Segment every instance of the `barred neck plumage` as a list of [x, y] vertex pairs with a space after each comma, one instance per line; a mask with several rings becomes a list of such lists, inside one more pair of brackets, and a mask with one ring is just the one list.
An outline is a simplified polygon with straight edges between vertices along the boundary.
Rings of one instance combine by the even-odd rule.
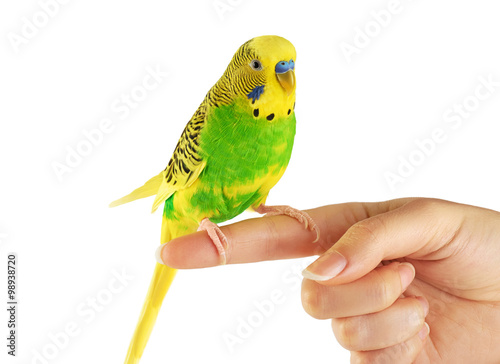
[[211, 107], [216, 106], [227, 105], [233, 102], [237, 96], [247, 96], [255, 87], [265, 85], [266, 78], [264, 73], [252, 77], [247, 73], [241, 72], [241, 66], [248, 64], [253, 60], [258, 58], [255, 52], [250, 46], [251, 40], [242, 45], [233, 57], [227, 68], [222, 76], [209, 91], [206, 96], [206, 101]]

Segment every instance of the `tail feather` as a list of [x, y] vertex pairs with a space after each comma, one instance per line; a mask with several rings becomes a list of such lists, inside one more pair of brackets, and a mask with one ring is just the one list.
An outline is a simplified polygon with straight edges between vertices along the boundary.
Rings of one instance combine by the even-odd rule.
[[[135, 364], [139, 362], [147, 343], [153, 328], [164, 298], [175, 276], [177, 270], [162, 264], [157, 263], [153, 275], [140, 316], [125, 359], [125, 364]], [[163, 215], [162, 222], [161, 243], [167, 242], [176, 237], [192, 232], [196, 231], [197, 227], [196, 222], [188, 220], [187, 221], [169, 220]]]
[[139, 317], [139, 321], [137, 325], [125, 359], [125, 364], [135, 364], [139, 362], [147, 343], [155, 322], [164, 298], [175, 276], [177, 270], [168, 266], [157, 263], [154, 272], [141, 313]]
[[111, 207], [115, 207], [135, 200], [155, 195], [158, 191], [161, 185], [164, 178], [164, 172], [162, 172], [148, 180], [144, 185], [136, 189], [129, 194], [119, 199], [112, 202], [109, 206]]

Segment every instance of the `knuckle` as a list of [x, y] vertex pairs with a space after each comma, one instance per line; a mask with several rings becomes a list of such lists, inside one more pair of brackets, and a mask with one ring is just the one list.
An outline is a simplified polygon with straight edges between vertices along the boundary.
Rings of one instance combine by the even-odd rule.
[[438, 213], [449, 203], [443, 200], [432, 198], [419, 198], [408, 203], [408, 207], [410, 207], [422, 213], [432, 214], [433, 215]]
[[368, 219], [359, 222], [355, 224], [349, 229], [347, 233], [351, 239], [356, 239], [354, 240], [370, 243], [376, 243], [379, 239], [379, 238], [383, 233], [385, 229], [383, 219], [379, 216], [375, 216]]
[[323, 296], [320, 291], [320, 287], [318, 283], [310, 280], [304, 280], [302, 287], [301, 296], [302, 304], [304, 309], [308, 314], [314, 318], [319, 319], [325, 319], [325, 306]]
[[369, 359], [365, 353], [361, 352], [351, 352], [350, 363], [351, 364], [368, 364], [370, 363]]
[[400, 344], [395, 346], [394, 354], [401, 358], [403, 357], [407, 357], [412, 355], [414, 350], [413, 346], [409, 344], [410, 343], [406, 341], [401, 343]]
[[[392, 279], [389, 279], [388, 274], [384, 274], [374, 269], [373, 274], [374, 281], [372, 285], [370, 283], [368, 295], [371, 299], [373, 303], [373, 309], [377, 311], [382, 310], [392, 305], [397, 298], [399, 292], [396, 292], [395, 284]], [[395, 277], [398, 279], [400, 277]]]
[[399, 274], [396, 269], [384, 269], [383, 271], [375, 270], [373, 272], [373, 282], [370, 284], [368, 294], [372, 301], [374, 310], [379, 311], [387, 308], [392, 305], [401, 293], [401, 286]]
[[364, 332], [363, 325], [363, 320], [358, 317], [349, 317], [351, 318], [332, 319], [332, 328], [335, 336], [340, 345], [346, 349], [352, 351], [358, 351], [363, 350], [362, 345], [363, 340], [360, 333]]
[[372, 362], [376, 364], [394, 363], [409, 364], [413, 362], [412, 358], [415, 356], [415, 348], [405, 342], [399, 344], [385, 349], [380, 351], [376, 356]]
[[407, 322], [409, 327], [414, 328], [421, 328], [424, 323], [425, 319], [423, 309], [420, 303], [415, 304], [418, 306], [418, 307], [407, 315]]
[[392, 364], [396, 363], [401, 364], [409, 364], [409, 361], [405, 361], [404, 357], [401, 356], [394, 352], [393, 348], [387, 348], [382, 350], [378, 350], [375, 352], [353, 352], [351, 356], [351, 364]]
[[261, 220], [263, 224], [261, 228], [266, 231], [265, 238], [266, 236], [265, 245], [265, 253], [266, 259], [271, 260], [275, 259], [277, 255], [277, 249], [278, 245], [277, 243], [279, 240], [279, 235], [275, 221], [275, 220], [269, 218], [265, 218]]

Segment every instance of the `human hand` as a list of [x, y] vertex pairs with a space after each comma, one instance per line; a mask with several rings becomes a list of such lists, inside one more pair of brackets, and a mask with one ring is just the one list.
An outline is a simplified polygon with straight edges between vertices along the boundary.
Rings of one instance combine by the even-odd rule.
[[[302, 288], [303, 306], [308, 313], [317, 319], [332, 319], [332, 328], [340, 344], [352, 352], [351, 363], [500, 363], [500, 212], [433, 199], [402, 199], [376, 203], [351, 203], [327, 206], [307, 211], [321, 229], [321, 240], [312, 245], [313, 234], [291, 218], [280, 216], [253, 219], [220, 228], [228, 239], [227, 264], [302, 257], [320, 254], [319, 258], [306, 269], [304, 282]], [[172, 240], [162, 248], [161, 256], [166, 264], [175, 268], [198, 268], [218, 265], [219, 256], [211, 240], [204, 231]]]

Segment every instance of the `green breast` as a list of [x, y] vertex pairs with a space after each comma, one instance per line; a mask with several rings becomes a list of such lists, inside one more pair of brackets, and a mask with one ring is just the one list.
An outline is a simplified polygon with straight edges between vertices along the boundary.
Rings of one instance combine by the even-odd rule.
[[294, 112], [287, 116], [269, 121], [264, 115], [256, 117], [247, 100], [241, 98], [233, 104], [214, 108], [210, 112], [200, 135], [200, 155], [207, 163], [205, 169], [199, 177], [202, 187], [193, 196], [191, 200], [193, 206], [211, 211], [211, 220], [216, 223], [230, 219], [239, 214], [268, 193], [271, 187], [268, 182], [277, 183], [276, 177], [288, 164], [292, 150], [295, 131], [295, 117]]

